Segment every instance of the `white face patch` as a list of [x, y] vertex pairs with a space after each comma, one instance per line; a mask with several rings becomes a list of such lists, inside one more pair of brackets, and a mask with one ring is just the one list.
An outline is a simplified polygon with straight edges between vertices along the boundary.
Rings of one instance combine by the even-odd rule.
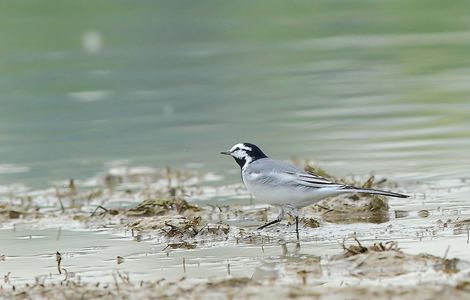
[[231, 153], [238, 149], [240, 150], [244, 150], [251, 151], [252, 149], [251, 147], [244, 145], [246, 144], [240, 143], [235, 145], [230, 149], [230, 151]]
[[247, 152], [252, 150], [252, 148], [242, 143], [241, 143], [234, 145], [230, 150], [230, 152], [231, 156], [232, 156], [239, 159], [244, 159], [245, 161], [245, 166], [250, 163], [253, 159]]

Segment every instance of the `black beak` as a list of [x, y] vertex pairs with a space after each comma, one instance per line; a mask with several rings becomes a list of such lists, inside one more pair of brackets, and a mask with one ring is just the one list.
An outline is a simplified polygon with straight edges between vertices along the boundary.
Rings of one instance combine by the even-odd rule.
[[231, 153], [226, 151], [222, 151], [221, 153], [220, 151], [220, 154], [229, 155], [231, 155]]

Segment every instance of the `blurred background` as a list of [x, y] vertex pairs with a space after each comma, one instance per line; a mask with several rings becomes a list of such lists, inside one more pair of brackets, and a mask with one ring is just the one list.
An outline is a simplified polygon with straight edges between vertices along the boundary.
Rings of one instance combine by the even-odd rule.
[[0, 4], [0, 185], [20, 183], [30, 186], [44, 187], [52, 181], [92, 176], [112, 161], [123, 160], [132, 165], [194, 167], [229, 175], [227, 179], [239, 182], [238, 165], [217, 153], [240, 141], [248, 141], [259, 145], [267, 154], [280, 159], [288, 159], [294, 156], [316, 160], [321, 166], [338, 175], [377, 173], [409, 179], [457, 178], [468, 175], [470, 161], [470, 1], [421, 1], [400, 0], [390, 1], [255, 1], [141, 1], [134, 3], [123, 1], [44, 1], [9, 1]]

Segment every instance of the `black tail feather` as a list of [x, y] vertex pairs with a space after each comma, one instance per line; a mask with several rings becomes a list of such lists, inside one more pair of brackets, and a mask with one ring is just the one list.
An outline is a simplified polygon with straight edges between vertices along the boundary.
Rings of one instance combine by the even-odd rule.
[[398, 193], [380, 190], [375, 189], [359, 188], [348, 186], [349, 187], [345, 187], [345, 191], [359, 193], [374, 194], [392, 197], [402, 198], [406, 198], [410, 197], [410, 196]]

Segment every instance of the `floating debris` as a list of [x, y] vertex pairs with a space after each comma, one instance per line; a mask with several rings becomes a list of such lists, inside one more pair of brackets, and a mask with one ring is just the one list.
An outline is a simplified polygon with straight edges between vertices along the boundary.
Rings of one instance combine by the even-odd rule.
[[429, 217], [430, 214], [428, 210], [421, 210], [418, 212], [418, 216], [422, 218], [426, 218]]
[[404, 218], [408, 216], [409, 214], [409, 212], [404, 210], [395, 210], [394, 212], [395, 218]]
[[124, 262], [124, 258], [121, 256], [117, 256], [116, 259], [118, 265], [123, 263]]

